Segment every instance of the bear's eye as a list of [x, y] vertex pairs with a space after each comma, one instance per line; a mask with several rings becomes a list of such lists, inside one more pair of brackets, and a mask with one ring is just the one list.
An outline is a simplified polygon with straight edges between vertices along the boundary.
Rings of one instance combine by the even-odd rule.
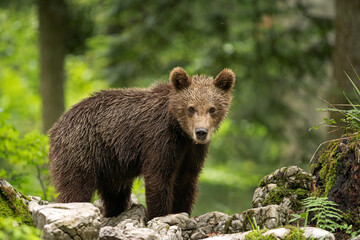
[[211, 114], [214, 114], [216, 110], [214, 107], [211, 107], [209, 110], [210, 115]]
[[195, 111], [194, 107], [190, 107], [189, 106], [188, 111], [190, 114], [194, 114], [195, 112]]

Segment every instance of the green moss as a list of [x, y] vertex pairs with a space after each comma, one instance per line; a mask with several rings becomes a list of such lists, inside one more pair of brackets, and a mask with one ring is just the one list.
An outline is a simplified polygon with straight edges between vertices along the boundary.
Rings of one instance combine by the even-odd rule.
[[292, 197], [291, 200], [291, 209], [297, 212], [301, 211], [303, 209], [303, 205], [302, 200], [310, 196], [309, 195], [310, 191], [305, 189], [299, 188], [297, 190], [296, 188], [294, 195], [292, 195], [296, 197], [297, 198]]
[[224, 231], [225, 234], [229, 233], [229, 229], [232, 222], [234, 218], [234, 214], [233, 216], [229, 217], [226, 222], [225, 224]]
[[267, 175], [263, 177], [260, 181], [258, 185], [258, 187], [263, 187], [267, 185], [268, 183], [264, 180], [270, 175]]
[[290, 207], [296, 212], [302, 209], [302, 205], [301, 201], [309, 196], [309, 190], [308, 190], [301, 188], [293, 189], [283, 186], [281, 187], [276, 187], [271, 191], [270, 191], [268, 195], [265, 199], [263, 203], [264, 206], [270, 205], [274, 204], [277, 205], [281, 204], [286, 197], [290, 199]]
[[289, 226], [285, 226], [285, 228], [290, 230], [290, 232], [289, 234], [285, 236], [285, 240], [305, 240], [307, 239], [303, 236], [304, 230], [303, 230], [298, 227], [296, 227], [288, 225]]
[[296, 174], [296, 179], [301, 181], [303, 184], [303, 182], [307, 182], [311, 181], [310, 182], [314, 180], [312, 175], [304, 174], [300, 172]]
[[341, 153], [338, 151], [339, 141], [335, 141], [330, 143], [326, 149], [321, 153], [317, 161], [310, 166], [312, 172], [314, 175], [316, 171], [320, 171], [318, 173], [320, 184], [324, 188], [317, 191], [311, 195], [322, 197], [327, 197], [333, 186], [335, 182], [337, 177], [336, 170], [339, 158], [341, 157]]
[[295, 194], [299, 197], [297, 198], [303, 199], [307, 198], [309, 195], [309, 190], [304, 189], [300, 188], [299, 188], [295, 190]]
[[[289, 225], [283, 227], [291, 231], [285, 236], [284, 240], [306, 240], [306, 237], [302, 234], [304, 234], [304, 230], [303, 230], [298, 227], [297, 227]], [[269, 230], [265, 228], [266, 229], [259, 230], [261, 231], [254, 230], [247, 235], [245, 236], [245, 240], [275, 240], [279, 239], [274, 235], [272, 234], [264, 236], [265, 235], [261, 235]]]
[[272, 204], [279, 205], [283, 201], [284, 197], [289, 196], [293, 193], [293, 190], [285, 188], [286, 187], [276, 187], [271, 191], [270, 191], [268, 195], [264, 201], [263, 202], [263, 206], [271, 205]]
[[259, 231], [255, 230], [252, 231], [245, 236], [245, 240], [275, 240], [279, 239], [277, 238], [272, 234], [266, 235], [267, 236], [261, 235], [265, 232], [269, 230], [268, 229], [264, 229]]
[[15, 190], [11, 188], [3, 187], [1, 188], [0, 189], [0, 217], [12, 217], [17, 218], [20, 222], [30, 226], [34, 226], [34, 221], [33, 223], [32, 217], [27, 206], [22, 200], [17, 198]]

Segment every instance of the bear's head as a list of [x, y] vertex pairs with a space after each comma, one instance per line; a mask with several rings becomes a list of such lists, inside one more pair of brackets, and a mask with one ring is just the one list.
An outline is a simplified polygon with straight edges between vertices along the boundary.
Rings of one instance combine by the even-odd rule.
[[235, 81], [235, 74], [229, 69], [225, 69], [218, 74], [216, 78], [208, 77], [203, 75], [190, 77], [181, 66], [173, 69], [170, 75], [170, 82], [174, 88], [174, 92], [170, 97], [170, 110], [177, 120], [182, 128], [195, 143], [200, 144], [205, 144], [209, 142], [214, 132], [219, 128], [220, 124], [227, 114], [232, 100], [232, 91]]

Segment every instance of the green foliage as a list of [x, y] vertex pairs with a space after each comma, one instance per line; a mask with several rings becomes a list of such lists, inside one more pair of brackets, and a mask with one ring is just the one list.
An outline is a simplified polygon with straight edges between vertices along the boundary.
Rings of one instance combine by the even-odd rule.
[[341, 213], [342, 214], [341, 210], [337, 209], [338, 204], [328, 200], [326, 197], [320, 198], [313, 197], [309, 197], [302, 202], [304, 202], [304, 206], [307, 210], [309, 212], [313, 212], [314, 216], [311, 220], [316, 222], [316, 226], [321, 228], [325, 230], [328, 230], [334, 233], [336, 229], [340, 227], [340, 225], [336, 222], [342, 219]]
[[[257, 224], [255, 219], [254, 217], [252, 222], [250, 218], [249, 221], [252, 227], [253, 231], [252, 231], [245, 236], [245, 240], [277, 240], [278, 238], [272, 234], [264, 235], [262, 234], [269, 230], [265, 228], [261, 230], [260, 231], [260, 227]], [[301, 229], [300, 229], [299, 225], [296, 227], [288, 225], [289, 226], [285, 226], [285, 228], [291, 231], [286, 235], [284, 239], [287, 240], [306, 240], [306, 237], [302, 234], [305, 232]]]
[[[308, 112], [298, 110], [298, 106], [308, 105], [308, 101], [321, 83], [318, 79], [324, 78], [322, 67], [331, 54], [327, 35], [331, 29], [331, 24], [320, 24], [307, 16], [301, 9], [285, 0], [231, 1], [171, 1], [105, 0], [97, 4], [90, 0], [68, 1], [70, 28], [66, 39], [67, 43], [65, 98], [67, 108], [93, 92], [109, 86], [148, 86], [161, 79], [167, 82], [169, 70], [176, 66], [183, 66], [190, 74], [201, 73], [216, 75], [225, 67], [233, 68], [237, 76], [234, 103], [229, 117], [215, 136], [201, 181], [205, 185], [228, 189], [229, 194], [206, 210], [242, 210], [247, 207], [238, 202], [251, 202], [251, 192], [262, 175], [277, 168], [280, 161], [297, 162], [309, 158], [315, 133], [304, 133]], [[26, 133], [41, 129], [41, 106], [39, 72], [37, 1], [29, 3], [22, 0], [0, 3], [0, 19], [2, 31], [0, 38], [0, 108], [10, 115], [9, 123], [17, 129], [18, 138], [23, 139]], [[11, 162], [7, 159], [0, 163], [0, 176], [5, 176], [24, 192], [45, 196], [44, 191], [38, 183], [36, 166], [31, 164], [28, 170], [22, 160]], [[29, 141], [38, 137], [29, 135]], [[51, 199], [51, 191], [45, 194]]]
[[41, 231], [34, 227], [31, 227], [24, 224], [22, 224], [17, 220], [19, 219], [14, 218], [6, 217], [8, 218], [0, 217], [0, 239], [5, 240], [21, 240], [25, 239], [30, 240], [40, 240]]
[[345, 223], [344, 224], [340, 226], [340, 229], [345, 231], [351, 238], [354, 238], [360, 234], [360, 229], [355, 230], [352, 225], [347, 225], [349, 224]]
[[[348, 105], [344, 107], [350, 107], [350, 109], [343, 109], [335, 108], [337, 107], [331, 105], [331, 108], [322, 109], [318, 109], [318, 111], [327, 112], [336, 112], [341, 114], [343, 118], [340, 118], [340, 121], [345, 124], [339, 128], [343, 127], [346, 133], [355, 133], [360, 131], [360, 110], [359, 106], [360, 106], [358, 103], [353, 103], [347, 96], [345, 92], [343, 93], [348, 102]], [[323, 118], [324, 121], [319, 124], [311, 128], [317, 130], [322, 125], [332, 126], [336, 128], [339, 123], [332, 119], [327, 118]], [[348, 79], [351, 83], [353, 87], [353, 89], [358, 101], [360, 102], [360, 91], [357, 86], [345, 71], [345, 73]], [[357, 80], [360, 81], [359, 75], [356, 72]]]
[[[320, 81], [305, 81], [310, 76], [323, 77], [322, 67], [325, 60], [330, 57], [330, 45], [326, 36], [332, 24], [318, 24], [304, 17], [303, 10], [283, 0], [269, 1], [265, 0], [255, 1], [215, 1], [210, 4], [206, 1], [191, 1], [187, 0], [174, 3], [170, 0], [160, 2], [127, 0], [121, 1], [108, 0], [97, 9], [99, 35], [89, 40], [90, 47], [103, 68], [111, 86], [148, 86], [156, 79], [168, 80], [168, 73], [174, 66], [183, 66], [190, 74], [201, 73], [216, 75], [225, 67], [231, 68], [236, 72], [238, 81], [235, 87], [236, 95], [229, 122], [231, 131], [224, 137], [219, 135], [217, 147], [213, 144], [214, 149], [210, 155], [211, 161], [218, 163], [221, 157], [225, 161], [234, 162], [240, 160], [261, 163], [276, 162], [280, 159], [306, 159], [307, 157], [297, 151], [285, 156], [283, 149], [289, 142], [289, 138], [293, 137], [291, 145], [297, 145], [296, 149], [309, 149], [315, 133], [303, 134], [307, 116], [298, 114], [305, 111], [296, 111], [292, 99], [296, 98], [300, 101], [305, 102], [310, 99], [308, 94], [298, 94], [299, 89], [305, 89], [308, 93], [313, 92]], [[290, 126], [295, 137], [288, 135]]]
[[41, 122], [37, 121], [40, 117], [40, 98], [39, 93], [40, 83], [38, 79], [39, 74], [38, 57], [37, 21], [35, 7], [31, 5], [19, 11], [12, 5], [7, 9], [0, 8], [0, 19], [2, 31], [0, 35], [0, 109], [10, 114], [10, 120], [16, 126], [26, 131], [36, 128], [40, 128]]
[[292, 214], [293, 218], [288, 222], [290, 223], [296, 221], [298, 221], [297, 224], [298, 225], [299, 225], [299, 220], [302, 219], [304, 220], [304, 225], [306, 228], [308, 221], [309, 211], [305, 211], [304, 213], [298, 214]]
[[[48, 137], [36, 131], [34, 131], [23, 136], [7, 121], [8, 115], [0, 111], [0, 165], [3, 168], [0, 172], [0, 177], [4, 178], [10, 181], [12, 185], [22, 192], [29, 194], [41, 196], [43, 199], [50, 200], [53, 196], [53, 189], [50, 185], [50, 182], [48, 168]], [[33, 176], [36, 176], [36, 181], [34, 181]]]
[[259, 234], [261, 234], [260, 227], [259, 225], [258, 227], [255, 217], [253, 217], [253, 221], [248, 217], [249, 222], [253, 230], [257, 232]]
[[300, 219], [305, 219], [304, 227], [307, 225], [309, 213], [311, 213], [314, 215], [311, 221], [315, 221], [317, 227], [334, 232], [338, 229], [342, 229], [344, 227], [338, 223], [342, 218], [342, 211], [336, 208], [338, 204], [328, 200], [327, 197], [310, 197], [303, 200], [303, 203], [306, 210], [303, 214], [297, 215], [299, 214], [293, 214], [293, 218], [290, 222], [299, 220]]
[[136, 196], [139, 202], [140, 203], [146, 206], [145, 195], [145, 188], [144, 179], [142, 178], [136, 178], [133, 184], [132, 193], [134, 193]]
[[65, 67], [68, 77], [65, 86], [66, 90], [65, 94], [65, 98], [66, 108], [69, 108], [73, 105], [80, 101], [80, 100], [90, 96], [94, 92], [99, 90], [108, 88], [108, 86], [104, 79], [102, 79], [93, 67], [89, 57], [83, 56], [68, 56]]

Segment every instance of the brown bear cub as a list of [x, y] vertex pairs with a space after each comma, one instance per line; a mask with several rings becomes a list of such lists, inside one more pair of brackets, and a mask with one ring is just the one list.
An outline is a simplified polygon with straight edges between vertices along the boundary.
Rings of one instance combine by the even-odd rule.
[[89, 202], [97, 189], [104, 204], [106, 217], [116, 216], [128, 208], [133, 181], [138, 175], [143, 175], [145, 182], [148, 219], [173, 213], [185, 212], [190, 213], [196, 197], [198, 178], [207, 155], [211, 137], [227, 114], [232, 98], [231, 91], [235, 82], [235, 75], [230, 69], [224, 69], [215, 79], [203, 75], [190, 77], [181, 67], [172, 70], [169, 83], [162, 83], [148, 89], [113, 89], [101, 91], [75, 105], [60, 118], [50, 131], [50, 167], [53, 183], [59, 194], [57, 201], [62, 202]]

